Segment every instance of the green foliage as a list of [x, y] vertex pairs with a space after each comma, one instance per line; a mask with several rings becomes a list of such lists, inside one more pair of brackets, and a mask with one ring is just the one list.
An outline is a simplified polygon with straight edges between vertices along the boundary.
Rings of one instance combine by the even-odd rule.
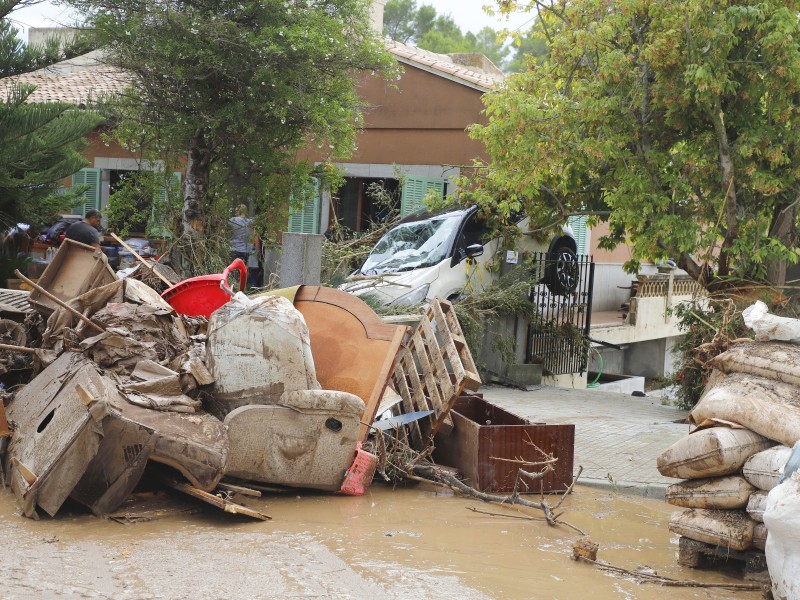
[[387, 0], [384, 11], [384, 34], [394, 40], [415, 45], [420, 48], [434, 52], [446, 54], [461, 53], [479, 53], [485, 55], [497, 68], [503, 68], [511, 50], [504, 42], [503, 37], [490, 27], [486, 27], [476, 34], [471, 32], [463, 33], [450, 15], [438, 15], [434, 7], [424, 4], [418, 8], [415, 0]]
[[96, 43], [108, 50], [107, 62], [132, 74], [135, 83], [116, 108], [119, 116], [118, 138], [131, 150], [144, 149], [146, 157], [187, 157], [187, 173], [184, 185], [183, 229], [187, 234], [210, 235], [219, 210], [244, 202], [258, 205], [260, 234], [267, 234], [285, 227], [290, 202], [297, 198], [315, 167], [298, 156], [311, 143], [323, 154], [332, 158], [348, 156], [353, 151], [356, 131], [361, 124], [362, 102], [354, 86], [357, 71], [394, 76], [394, 62], [370, 27], [367, 0], [330, 0], [320, 3], [286, 3], [281, 0], [245, 1], [76, 0], [73, 4], [88, 11]]
[[[79, 171], [86, 164], [80, 152], [85, 144], [84, 137], [104, 120], [97, 112], [77, 109], [65, 103], [50, 102], [45, 104], [27, 103], [35, 87], [28, 85], [10, 85], [0, 103], [0, 224], [5, 226], [18, 222], [29, 222], [36, 227], [48, 223], [59, 211], [68, 209], [78, 203], [77, 190], [66, 194], [60, 193], [59, 180]], [[23, 46], [16, 30], [5, 16], [19, 2], [2, 2], [0, 9], [0, 78], [5, 78], [35, 69], [63, 57], [63, 53], [52, 47], [39, 49]]]
[[752, 336], [752, 331], [747, 328], [741, 316], [741, 310], [747, 306], [738, 307], [731, 299], [719, 301], [711, 301], [707, 307], [698, 303], [680, 304], [676, 306], [675, 313], [679, 317], [680, 327], [685, 333], [679, 340], [673, 350], [678, 360], [679, 370], [674, 376], [674, 382], [677, 387], [677, 403], [680, 408], [690, 410], [700, 398], [704, 390], [711, 370], [706, 364], [710, 359], [727, 350], [732, 340]]
[[[781, 281], [786, 262], [796, 260], [798, 179], [800, 158], [798, 107], [800, 87], [800, 3], [744, 0], [728, 3], [700, 0], [685, 3], [632, 0], [616, 3], [577, 0], [569, 3], [537, 4], [541, 18], [550, 28], [547, 59], [510, 78], [503, 90], [485, 96], [489, 125], [472, 127], [472, 135], [484, 143], [491, 158], [490, 168], [474, 181], [476, 200], [488, 208], [499, 193], [499, 213], [506, 216], [514, 205], [523, 204], [539, 227], [554, 227], [573, 213], [609, 213], [610, 235], [601, 243], [605, 248], [629, 241], [632, 247], [631, 271], [643, 260], [657, 261], [672, 257], [695, 278], [712, 288], [733, 279]], [[517, 3], [499, 2], [502, 11], [517, 8]]]

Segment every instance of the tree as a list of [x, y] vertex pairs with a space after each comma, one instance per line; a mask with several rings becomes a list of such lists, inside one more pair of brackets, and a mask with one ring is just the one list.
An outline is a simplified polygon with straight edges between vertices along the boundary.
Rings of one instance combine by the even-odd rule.
[[[59, 194], [59, 180], [71, 175], [87, 164], [80, 153], [85, 143], [85, 136], [104, 120], [95, 111], [79, 110], [69, 104], [53, 102], [42, 104], [28, 103], [35, 86], [14, 84], [13, 80], [5, 89], [0, 107], [0, 222], [5, 227], [18, 222], [27, 222], [36, 225], [44, 224], [60, 210], [67, 209], [76, 202], [76, 194]], [[43, 67], [75, 54], [85, 48], [82, 41], [65, 46], [53, 40], [40, 47], [24, 46], [9, 16], [13, 10], [30, 3], [6, 0], [0, 3], [0, 78], [5, 85], [11, 77]]]
[[388, 0], [385, 6], [384, 19], [384, 34], [396, 41], [414, 44], [420, 48], [439, 53], [479, 53], [484, 55], [498, 67], [502, 67], [510, 50], [499, 37], [498, 32], [489, 27], [484, 28], [476, 34], [471, 32], [463, 33], [450, 15], [438, 15], [434, 7], [424, 4], [418, 8], [415, 0]]
[[214, 220], [222, 201], [238, 203], [250, 199], [258, 203], [262, 217], [285, 226], [291, 193], [301, 187], [314, 167], [297, 156], [311, 142], [333, 157], [344, 156], [353, 151], [355, 134], [361, 121], [362, 102], [357, 94], [355, 79], [357, 72], [393, 73], [393, 63], [381, 40], [370, 28], [368, 0], [300, 0], [290, 3], [279, 0], [77, 0], [75, 4], [86, 11], [98, 45], [107, 51], [107, 62], [133, 75], [133, 88], [120, 104], [121, 135], [130, 145], [144, 137], [159, 154], [182, 153], [186, 158], [182, 226], [185, 235], [202, 237], [219, 230]]
[[525, 70], [530, 61], [536, 62], [541, 64], [547, 55], [548, 51], [548, 38], [550, 33], [541, 16], [537, 16], [536, 23], [528, 30], [513, 34], [513, 49], [512, 56], [507, 65], [507, 71], [511, 73], [518, 73]]
[[786, 261], [796, 262], [797, 204], [800, 199], [800, 119], [800, 45], [799, 2], [689, 0], [682, 2], [573, 0], [535, 6], [553, 28], [545, 62], [509, 79], [505, 89], [485, 96], [489, 125], [473, 127], [474, 136], [485, 143], [492, 162], [476, 183], [475, 195], [488, 204], [498, 199], [501, 212], [525, 206], [542, 226], [554, 226], [574, 212], [610, 211], [611, 234], [601, 242], [608, 248], [629, 239], [634, 252], [626, 268], [635, 272], [642, 260], [674, 259], [709, 290], [733, 284], [737, 279], [784, 284]]

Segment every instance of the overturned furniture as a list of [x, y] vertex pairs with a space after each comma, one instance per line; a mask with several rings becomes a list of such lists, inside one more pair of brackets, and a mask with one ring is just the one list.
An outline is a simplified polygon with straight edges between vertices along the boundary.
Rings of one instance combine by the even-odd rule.
[[[117, 276], [108, 264], [105, 254], [99, 249], [66, 238], [59, 248], [38, 281], [38, 286], [59, 300], [66, 302], [80, 296], [90, 290], [117, 281]], [[30, 293], [29, 300], [30, 304], [46, 318], [59, 307], [58, 303], [40, 290], [36, 289]]]
[[6, 474], [11, 487], [19, 499], [25, 516], [35, 516], [37, 505], [53, 516], [70, 494], [99, 514], [112, 511], [122, 503], [138, 482], [147, 460], [164, 463], [179, 471], [196, 487], [206, 490], [214, 489], [227, 466], [228, 444], [225, 426], [211, 415], [154, 411], [131, 404], [123, 398], [113, 380], [101, 374], [95, 364], [80, 354], [66, 352], [19, 393], [9, 406], [8, 417], [16, 426], [6, 457]]
[[316, 368], [316, 376], [322, 388], [351, 393], [361, 398], [365, 406], [359, 429], [359, 440], [364, 441], [369, 431], [369, 425], [373, 422], [400, 347], [408, 327], [384, 323], [364, 301], [350, 294], [337, 289], [314, 286], [301, 286], [294, 298], [294, 304], [306, 321], [310, 335], [311, 351]]
[[238, 293], [232, 300], [214, 312], [209, 323], [208, 364], [215, 381], [210, 409], [226, 423], [231, 443], [231, 459], [225, 474], [242, 480], [334, 491], [341, 490], [348, 469], [356, 457], [359, 426], [366, 406], [360, 397], [345, 391], [323, 388], [317, 379], [309, 331], [301, 314], [288, 299], [273, 294], [250, 299]]

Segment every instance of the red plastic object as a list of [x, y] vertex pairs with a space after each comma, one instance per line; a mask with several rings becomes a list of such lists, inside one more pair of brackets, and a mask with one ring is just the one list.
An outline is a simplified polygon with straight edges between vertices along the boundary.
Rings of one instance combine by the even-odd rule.
[[346, 472], [339, 494], [355, 496], [364, 495], [367, 487], [371, 484], [378, 462], [377, 456], [361, 449], [361, 442], [357, 442], [357, 446], [355, 459], [352, 465]]
[[209, 318], [214, 311], [226, 303], [234, 293], [227, 285], [227, 281], [230, 271], [237, 270], [239, 274], [239, 289], [244, 290], [247, 280], [247, 269], [245, 263], [237, 257], [221, 274], [214, 274], [196, 277], [185, 280], [166, 290], [160, 295], [180, 314], [190, 316], [204, 316]]

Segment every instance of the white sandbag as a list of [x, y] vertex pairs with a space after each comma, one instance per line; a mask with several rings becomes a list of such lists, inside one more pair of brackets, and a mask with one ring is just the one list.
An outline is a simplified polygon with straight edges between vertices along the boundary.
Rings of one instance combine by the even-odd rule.
[[752, 545], [755, 522], [742, 511], [688, 509], [682, 512], [676, 512], [671, 515], [668, 528], [672, 532], [702, 542], [741, 551], [749, 549]]
[[755, 488], [742, 477], [738, 475], [732, 476], [688, 480], [667, 486], [665, 499], [668, 504], [689, 508], [720, 509], [730, 510], [744, 508]]
[[753, 537], [753, 548], [763, 551], [765, 550], [766, 541], [768, 536], [768, 530], [765, 524], [763, 523], [758, 523], [754, 526]]
[[278, 404], [283, 393], [289, 391], [320, 389], [312, 357], [309, 332], [303, 316], [288, 299], [278, 296], [264, 296], [252, 300], [238, 293], [233, 299], [212, 313], [207, 340], [207, 366], [215, 382], [213, 386], [213, 399], [207, 403], [209, 410], [221, 418], [238, 407], [253, 404]]
[[696, 424], [710, 418], [716, 418], [739, 423], [743, 426], [768, 438], [788, 446], [793, 446], [796, 441], [800, 440], [800, 387], [748, 374], [735, 373], [716, 378], [713, 387], [708, 387], [700, 400], [690, 413], [690, 417]]
[[800, 345], [780, 342], [745, 342], [734, 345], [728, 350], [709, 360], [708, 365], [726, 374], [735, 373], [745, 373], [790, 384], [796, 386], [800, 386]]
[[777, 599], [800, 599], [800, 472], [794, 472], [791, 477], [769, 492], [766, 509], [763, 516], [765, 524], [770, 533], [766, 541], [765, 550], [767, 564], [772, 584], [772, 594]]
[[684, 479], [693, 479], [722, 476], [736, 473], [750, 456], [771, 446], [772, 442], [754, 432], [747, 429], [733, 429], [725, 427], [715, 427], [694, 432], [675, 443], [657, 457], [657, 467], [662, 476]]
[[746, 507], [746, 511], [751, 518], [757, 522], [762, 523], [763, 521], [763, 515], [766, 505], [768, 495], [768, 491], [756, 490], [750, 497]]
[[773, 340], [780, 341], [790, 341], [794, 343], [800, 343], [800, 320], [791, 318], [777, 316], [769, 313], [766, 304], [761, 301], [757, 301], [742, 312], [743, 319], [746, 325], [756, 333], [756, 340], [761, 341]]
[[778, 485], [783, 473], [783, 469], [791, 454], [792, 449], [786, 446], [779, 445], [757, 453], [750, 457], [745, 463], [743, 467], [742, 474], [746, 480], [758, 489], [768, 491]]

